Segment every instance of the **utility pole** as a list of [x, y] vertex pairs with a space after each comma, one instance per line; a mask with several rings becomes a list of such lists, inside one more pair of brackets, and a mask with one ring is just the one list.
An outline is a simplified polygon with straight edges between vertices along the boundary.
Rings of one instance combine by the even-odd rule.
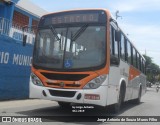
[[146, 48], [145, 50], [145, 57], [147, 55]]

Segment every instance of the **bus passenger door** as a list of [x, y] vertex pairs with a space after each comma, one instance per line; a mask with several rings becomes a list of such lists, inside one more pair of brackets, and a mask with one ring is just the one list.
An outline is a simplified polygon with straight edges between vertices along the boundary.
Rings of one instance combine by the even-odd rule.
[[112, 104], [117, 103], [118, 96], [118, 92], [117, 90], [119, 85], [120, 75], [120, 70], [119, 66], [120, 64], [120, 60], [119, 56], [120, 58], [119, 52], [120, 48], [119, 50], [119, 40], [118, 42], [116, 38], [114, 37], [116, 37], [115, 33], [116, 35], [116, 30], [115, 30], [116, 28], [115, 27], [111, 25], [110, 30], [110, 64], [109, 79], [107, 99], [107, 105], [108, 105]]

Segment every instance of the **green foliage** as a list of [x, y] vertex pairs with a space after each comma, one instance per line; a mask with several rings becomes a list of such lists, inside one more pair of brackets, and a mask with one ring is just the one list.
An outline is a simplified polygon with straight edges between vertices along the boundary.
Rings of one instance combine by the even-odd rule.
[[146, 67], [147, 67], [151, 64], [153, 63], [152, 58], [148, 56], [144, 55], [143, 55], [146, 60]]
[[160, 74], [160, 69], [159, 65], [158, 65], [154, 63], [153, 62], [152, 57], [151, 57], [144, 55], [143, 55], [146, 60], [146, 68], [147, 80], [153, 83], [157, 82], [155, 81], [160, 81], [160, 76], [159, 78]]

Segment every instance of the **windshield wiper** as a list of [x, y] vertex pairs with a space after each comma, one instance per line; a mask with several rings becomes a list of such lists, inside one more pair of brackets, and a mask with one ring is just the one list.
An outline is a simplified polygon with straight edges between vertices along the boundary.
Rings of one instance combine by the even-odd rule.
[[52, 32], [58, 41], [60, 41], [60, 39], [57, 34], [58, 34], [55, 29], [55, 28], [52, 27], [52, 24], [50, 28]]
[[80, 37], [81, 34], [87, 29], [88, 25], [89, 24], [86, 24], [84, 25], [73, 35], [71, 40], [74, 41], [79, 37]]

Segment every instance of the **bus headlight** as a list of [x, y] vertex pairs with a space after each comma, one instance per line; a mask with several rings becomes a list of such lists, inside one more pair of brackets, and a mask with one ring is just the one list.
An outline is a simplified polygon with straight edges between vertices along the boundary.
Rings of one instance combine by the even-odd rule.
[[31, 73], [31, 79], [33, 84], [39, 86], [43, 86], [43, 85], [41, 81], [35, 74]]
[[102, 83], [106, 80], [107, 76], [108, 75], [102, 75], [98, 77], [97, 77], [86, 84], [83, 89], [96, 89], [100, 86], [101, 86]]

